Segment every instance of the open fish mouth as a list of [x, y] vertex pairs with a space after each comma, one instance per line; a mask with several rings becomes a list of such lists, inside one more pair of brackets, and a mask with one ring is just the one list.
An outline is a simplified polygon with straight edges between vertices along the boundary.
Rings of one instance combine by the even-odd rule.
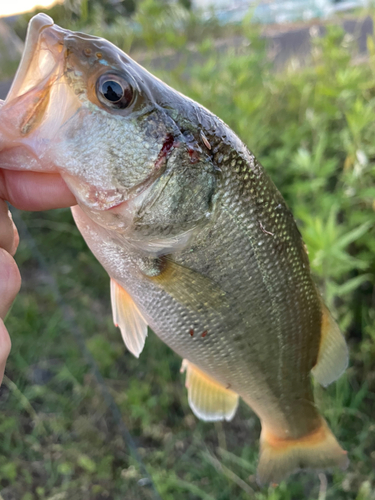
[[[0, 111], [0, 150], [5, 150], [22, 148], [22, 155], [25, 161], [30, 156], [30, 164], [33, 170], [42, 170], [42, 167], [38, 168], [36, 158], [40, 157], [49, 141], [55, 138], [57, 131], [64, 122], [77, 108], [79, 104], [64, 80], [66, 51], [64, 42], [67, 31], [55, 25], [52, 19], [44, 14], [39, 14], [30, 21], [26, 38], [24, 52], [12, 86]], [[7, 161], [6, 151], [1, 153], [2, 157], [2, 163], [5, 168], [17, 168]]]
[[61, 59], [63, 44], [63, 37], [60, 30], [54, 26], [54, 21], [48, 16], [44, 14], [38, 14], [30, 21], [25, 42], [25, 49], [13, 83], [6, 99], [8, 103], [17, 97], [26, 94], [28, 90], [36, 87], [45, 85], [48, 80], [56, 70], [56, 66]]

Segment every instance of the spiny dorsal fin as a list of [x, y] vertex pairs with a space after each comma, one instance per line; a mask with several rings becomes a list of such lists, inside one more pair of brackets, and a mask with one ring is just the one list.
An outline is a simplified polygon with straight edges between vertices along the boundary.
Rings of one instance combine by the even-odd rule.
[[189, 404], [194, 414], [200, 419], [206, 421], [212, 421], [225, 420], [229, 421], [234, 417], [238, 404], [239, 397], [236, 393], [225, 387], [211, 378], [193, 364], [185, 359], [182, 365], [181, 372], [186, 371], [186, 380], [185, 384], [188, 391], [188, 398]]
[[348, 349], [344, 338], [340, 331], [338, 326], [326, 306], [322, 303], [322, 319], [321, 338], [317, 363], [311, 370], [314, 377], [321, 385], [326, 386], [335, 380], [339, 378], [348, 366]]
[[115, 281], [111, 278], [111, 299], [114, 325], [120, 328], [123, 339], [126, 346], [131, 353], [138, 358], [143, 349], [147, 333], [147, 325], [138, 308], [129, 294]]

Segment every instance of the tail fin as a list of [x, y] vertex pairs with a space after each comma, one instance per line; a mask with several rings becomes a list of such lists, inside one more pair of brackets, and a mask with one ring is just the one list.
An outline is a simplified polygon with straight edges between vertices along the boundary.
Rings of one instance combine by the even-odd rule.
[[262, 428], [261, 439], [260, 459], [258, 464], [257, 479], [259, 484], [274, 483], [278, 483], [297, 470], [305, 468], [316, 469], [320, 470], [335, 466], [345, 469], [349, 463], [347, 452], [342, 449], [323, 418], [322, 419], [322, 424], [317, 430], [310, 434], [298, 439], [281, 439], [274, 435], [266, 428]]

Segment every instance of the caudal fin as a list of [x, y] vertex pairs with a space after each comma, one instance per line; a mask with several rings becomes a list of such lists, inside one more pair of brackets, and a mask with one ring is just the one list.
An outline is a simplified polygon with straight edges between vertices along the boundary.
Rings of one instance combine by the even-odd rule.
[[262, 429], [260, 441], [260, 457], [257, 474], [258, 484], [277, 483], [299, 469], [314, 469], [321, 470], [337, 466], [344, 469], [348, 466], [349, 462], [346, 451], [341, 448], [324, 419], [322, 419], [322, 424], [320, 428], [308, 435], [298, 439], [281, 439], [274, 435], [266, 428]]

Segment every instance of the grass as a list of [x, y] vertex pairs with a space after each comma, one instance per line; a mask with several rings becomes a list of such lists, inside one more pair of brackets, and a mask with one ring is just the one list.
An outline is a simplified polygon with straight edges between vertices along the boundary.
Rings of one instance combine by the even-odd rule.
[[[139, 361], [126, 351], [119, 331], [112, 325], [108, 276], [87, 249], [67, 210], [21, 215], [47, 264], [44, 268], [26, 235], [22, 235], [17, 258], [23, 278], [23, 287], [7, 319], [13, 346], [0, 399], [0, 492], [3, 500], [59, 500], [150, 499], [155, 497], [138, 460], [134, 457], [115, 414], [103, 396], [102, 385], [91, 369], [75, 331], [78, 327], [130, 434], [162, 500], [214, 500], [244, 499], [269, 500], [375, 500], [375, 315], [374, 292], [375, 251], [374, 172], [375, 51], [373, 39], [369, 39], [369, 60], [360, 66], [351, 63], [356, 49], [338, 28], [331, 28], [324, 39], [315, 41], [311, 64], [303, 69], [294, 64], [276, 75], [266, 57], [264, 43], [245, 22], [241, 29], [252, 50], [216, 54], [211, 38], [202, 38], [198, 48], [201, 57], [196, 64], [189, 63], [188, 80], [183, 49], [179, 65], [171, 71], [158, 73], [165, 81], [208, 107], [226, 121], [256, 153], [292, 207], [308, 247], [316, 279], [346, 335], [350, 349], [350, 366], [345, 375], [327, 389], [315, 387], [317, 404], [350, 457], [350, 469], [319, 475], [301, 472], [275, 487], [259, 488], [255, 481], [260, 425], [252, 411], [242, 403], [232, 423], [209, 424], [198, 421], [189, 410], [180, 361], [151, 331]], [[180, 32], [169, 27], [170, 45], [181, 47]], [[57, 284], [65, 306], [54, 299], [53, 282]]]

